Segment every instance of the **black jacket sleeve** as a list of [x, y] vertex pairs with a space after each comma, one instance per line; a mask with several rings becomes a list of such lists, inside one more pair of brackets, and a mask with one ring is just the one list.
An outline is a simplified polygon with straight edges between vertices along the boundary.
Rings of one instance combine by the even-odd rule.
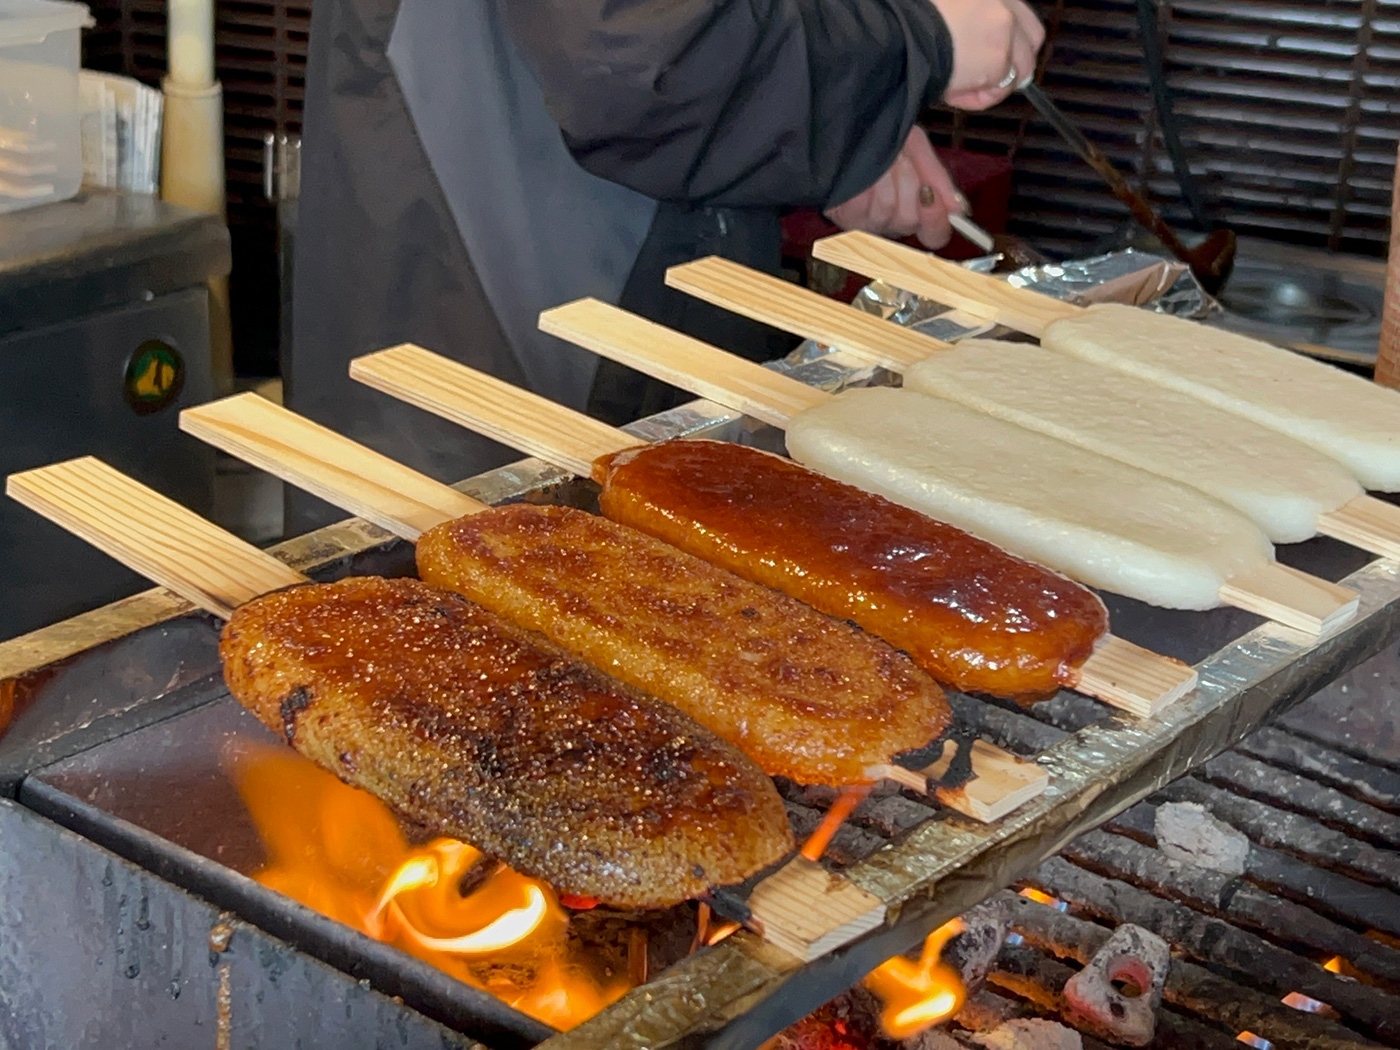
[[661, 200], [762, 207], [831, 206], [860, 193], [887, 171], [923, 105], [941, 95], [952, 69], [952, 43], [945, 24], [930, 0], [501, 0], [510, 33], [541, 83], [547, 104], [574, 155], [587, 170]]

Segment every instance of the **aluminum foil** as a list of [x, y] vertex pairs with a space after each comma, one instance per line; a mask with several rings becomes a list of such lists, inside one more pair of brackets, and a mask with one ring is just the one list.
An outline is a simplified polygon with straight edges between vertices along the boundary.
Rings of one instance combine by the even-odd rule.
[[[1007, 282], [1059, 299], [1079, 303], [1124, 302], [1180, 317], [1205, 320], [1221, 312], [1220, 305], [1208, 295], [1184, 264], [1134, 249], [1127, 249], [1095, 257], [1019, 269], [1006, 275]], [[947, 341], [976, 336], [1013, 334], [957, 310], [876, 281], [863, 288], [853, 303], [854, 307]], [[964, 265], [979, 272], [991, 272], [1001, 256], [993, 255], [971, 260]], [[794, 352], [799, 361], [823, 352], [810, 341]]]

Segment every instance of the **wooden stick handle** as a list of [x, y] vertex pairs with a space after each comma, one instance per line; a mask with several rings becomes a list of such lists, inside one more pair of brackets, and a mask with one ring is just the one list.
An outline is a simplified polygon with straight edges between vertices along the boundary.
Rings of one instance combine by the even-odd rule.
[[1319, 532], [1386, 558], [1400, 559], [1400, 507], [1371, 496], [1364, 495], [1355, 498], [1336, 510], [1321, 515], [1319, 519]]
[[1074, 689], [1139, 717], [1150, 717], [1195, 688], [1199, 676], [1190, 666], [1108, 634], [1101, 640], [1089, 658], [1078, 668], [1078, 679], [1071, 685]]
[[665, 283], [710, 303], [784, 330], [852, 354], [891, 370], [902, 371], [950, 344], [863, 312], [788, 282], [718, 257], [710, 257], [668, 269]]
[[[935, 797], [946, 806], [984, 823], [994, 822], [1030, 800], [1044, 793], [1049, 781], [1048, 773], [1035, 762], [1019, 758], [979, 737], [970, 743], [973, 778], [956, 788], [935, 787]], [[960, 746], [955, 740], [946, 740], [939, 759], [923, 770], [924, 774], [935, 781], [945, 776]]]
[[1015, 287], [1004, 281], [868, 233], [848, 232], [817, 240], [812, 253], [818, 259], [871, 278], [882, 280], [903, 290], [1039, 338], [1052, 321], [1077, 315], [1084, 308], [1027, 289]]
[[416, 540], [422, 532], [442, 522], [486, 509], [486, 505], [456, 490], [250, 392], [181, 412], [180, 429], [405, 539]]
[[801, 412], [824, 402], [831, 395], [721, 349], [594, 299], [585, 299], [543, 312], [538, 322], [542, 330], [724, 406], [780, 428]]
[[350, 376], [360, 382], [571, 472], [589, 478], [596, 458], [644, 443], [626, 433], [559, 404], [412, 344], [405, 344], [351, 360]]
[[308, 582], [306, 576], [93, 457], [85, 457], [9, 476], [7, 486], [8, 495], [120, 561], [124, 565], [200, 607], [226, 619], [239, 605], [269, 592]]
[[1359, 597], [1355, 591], [1272, 561], [1259, 570], [1228, 580], [1219, 593], [1222, 603], [1251, 612], [1310, 634], [1324, 634], [1353, 619], [1358, 609]]

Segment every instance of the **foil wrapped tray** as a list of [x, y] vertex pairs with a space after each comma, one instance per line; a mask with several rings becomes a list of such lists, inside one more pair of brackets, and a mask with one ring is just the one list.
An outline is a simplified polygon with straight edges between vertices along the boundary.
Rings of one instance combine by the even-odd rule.
[[[1400, 564], [1376, 560], [1332, 540], [1321, 538], [1281, 549], [1279, 560], [1333, 580], [1344, 580], [1361, 594], [1358, 617], [1329, 636], [1315, 638], [1231, 608], [1202, 613], [1159, 609], [1105, 594], [1117, 635], [1198, 667], [1200, 687], [1152, 719], [1136, 720], [1103, 706], [1102, 716], [1035, 757], [1051, 776], [1047, 792], [995, 824], [979, 824], [954, 815], [926, 822], [843, 872], [887, 904], [891, 923], [838, 952], [806, 965], [754, 936], [742, 932], [658, 975], [589, 1021], [542, 1044], [554, 1050], [688, 1046], [752, 1048], [851, 984], [892, 954], [910, 948], [938, 926], [1018, 878], [1073, 838], [1235, 743], [1250, 729], [1314, 692], [1400, 637]], [[0, 720], [9, 706], [14, 720], [0, 743], [0, 792], [38, 766], [82, 749], [92, 737], [165, 719], [189, 684], [219, 674], [213, 620], [157, 589], [0, 645]], [[1011, 278], [1066, 298], [1114, 297], [1193, 317], [1210, 317], [1214, 306], [1189, 276], [1161, 259], [1127, 252], [1020, 272]], [[363, 521], [351, 520], [283, 543], [272, 550], [294, 567], [322, 580], [356, 572], [411, 573], [410, 546]], [[591, 506], [597, 494], [591, 483], [527, 458], [456, 486], [489, 504], [521, 500]], [[626, 427], [645, 441], [701, 435], [781, 450], [782, 433], [706, 401], [697, 401]], [[973, 319], [875, 284], [864, 291], [855, 305], [950, 340], [989, 331]], [[838, 351], [808, 344], [770, 367], [825, 390], [897, 380], [880, 369], [854, 364]]]

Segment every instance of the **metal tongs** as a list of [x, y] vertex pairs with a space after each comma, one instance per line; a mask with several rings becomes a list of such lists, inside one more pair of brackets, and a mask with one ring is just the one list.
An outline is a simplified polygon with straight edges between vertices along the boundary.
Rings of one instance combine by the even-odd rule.
[[1236, 238], [1233, 230], [1223, 227], [1215, 230], [1194, 248], [1188, 246], [1143, 196], [1133, 189], [1104, 153], [1091, 143], [1030, 77], [1018, 84], [1018, 89], [1044, 118], [1107, 183], [1112, 191], [1129, 209], [1135, 219], [1158, 238], [1169, 251], [1188, 266], [1207, 292], [1214, 294], [1223, 286], [1232, 269], [1236, 252]]

